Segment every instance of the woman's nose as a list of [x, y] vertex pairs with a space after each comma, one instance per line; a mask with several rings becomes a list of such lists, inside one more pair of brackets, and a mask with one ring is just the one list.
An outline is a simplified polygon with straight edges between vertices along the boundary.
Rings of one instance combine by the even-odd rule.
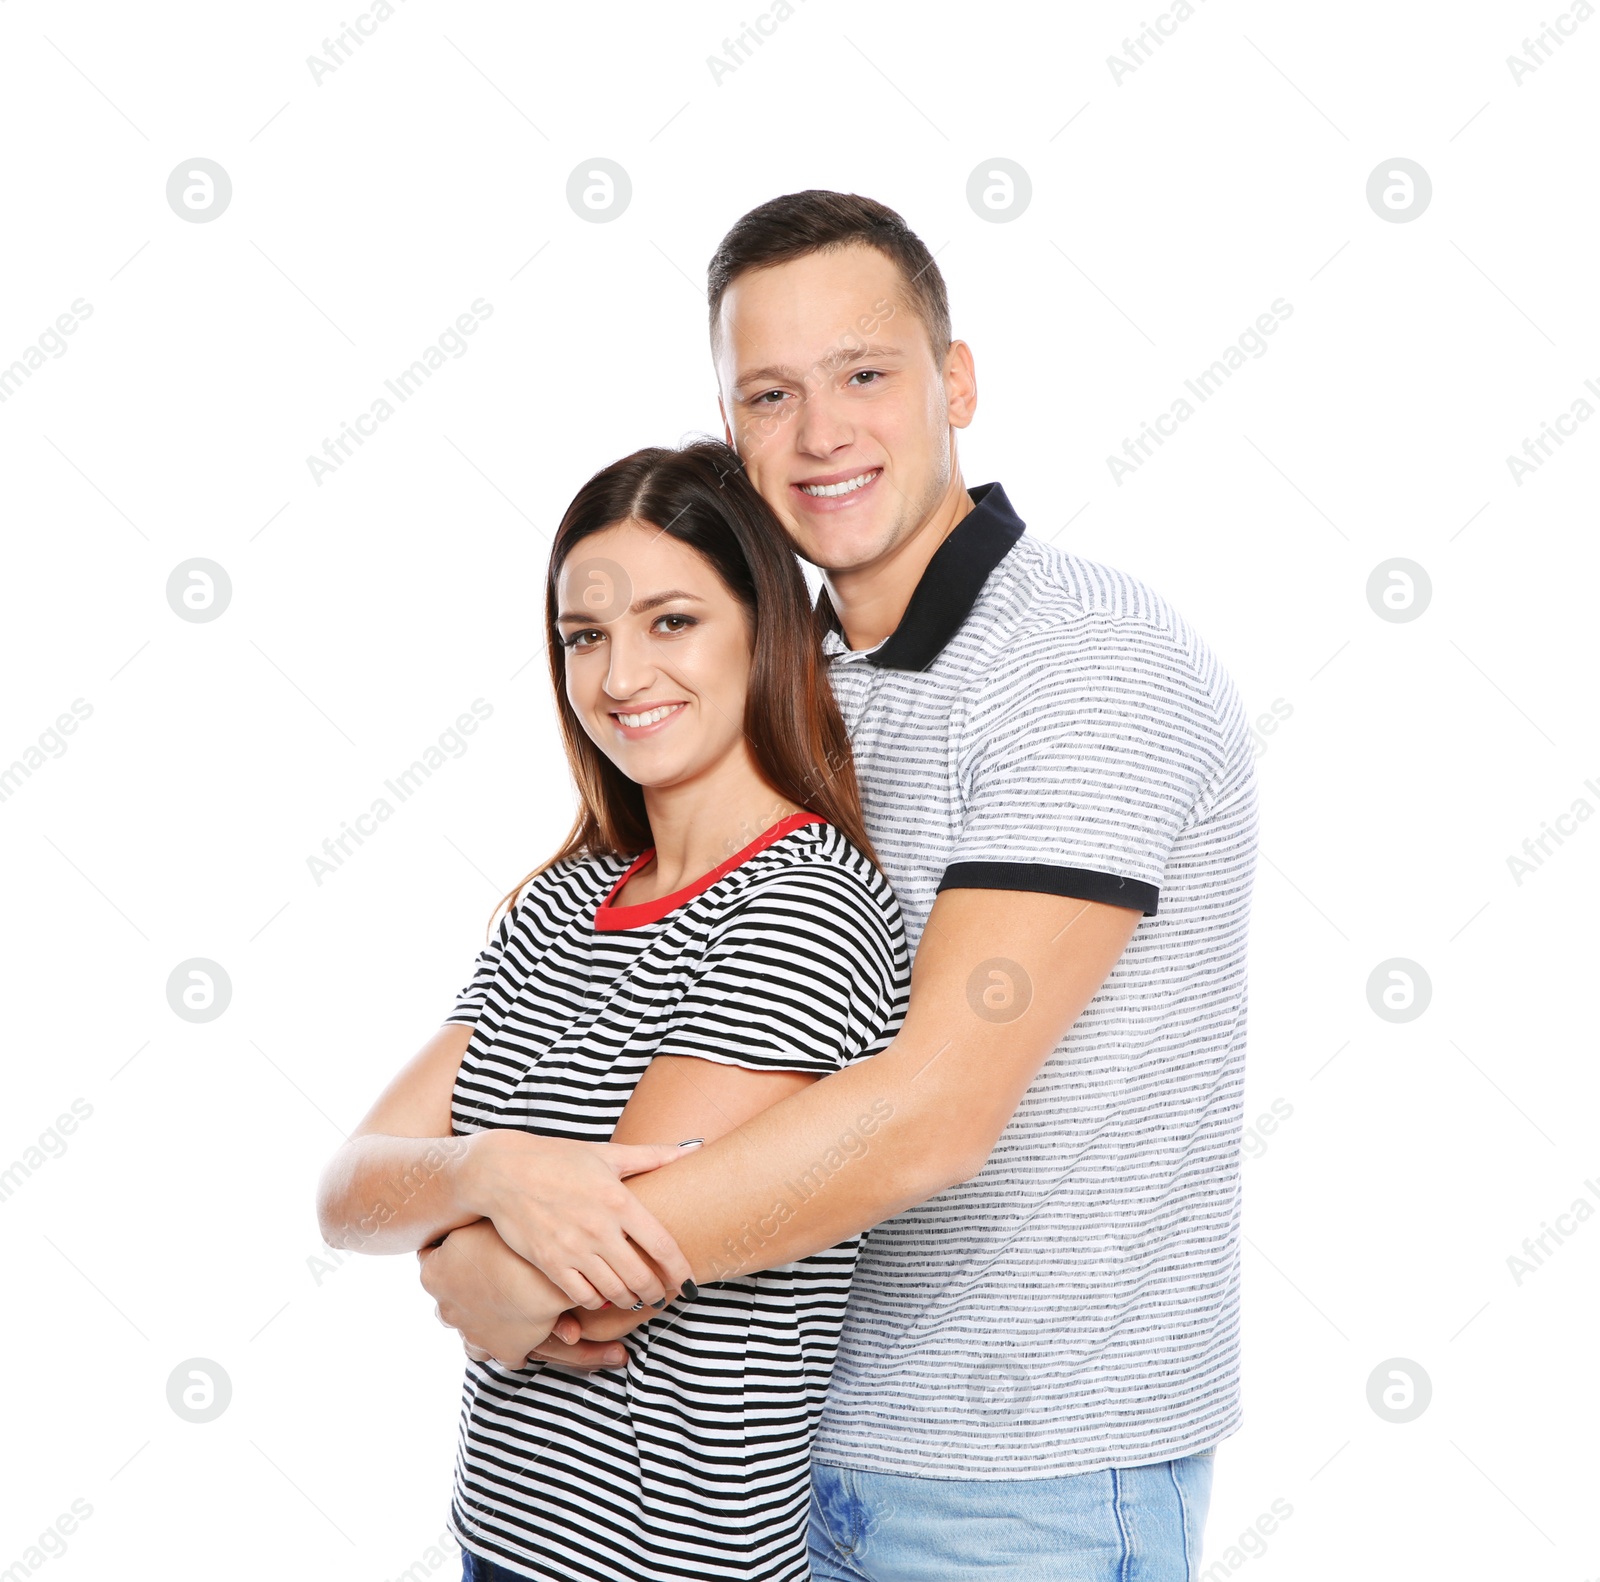
[[623, 701], [636, 696], [654, 680], [655, 669], [644, 643], [635, 637], [623, 634], [614, 634], [612, 639], [606, 689], [611, 698]]

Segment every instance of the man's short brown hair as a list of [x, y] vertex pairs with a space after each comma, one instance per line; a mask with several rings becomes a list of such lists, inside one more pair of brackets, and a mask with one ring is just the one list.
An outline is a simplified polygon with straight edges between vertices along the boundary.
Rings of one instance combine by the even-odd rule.
[[814, 253], [855, 245], [870, 246], [891, 260], [900, 271], [906, 301], [926, 327], [936, 364], [942, 364], [952, 340], [946, 285], [928, 249], [897, 212], [867, 197], [815, 189], [776, 197], [744, 214], [727, 232], [708, 265], [708, 302], [712, 344], [716, 346], [720, 306], [726, 290], [739, 275], [753, 269], [778, 265]]

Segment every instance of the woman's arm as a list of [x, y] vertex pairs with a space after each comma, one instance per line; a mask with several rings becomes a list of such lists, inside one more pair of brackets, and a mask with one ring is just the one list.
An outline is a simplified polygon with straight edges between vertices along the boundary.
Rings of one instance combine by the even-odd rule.
[[[710, 1142], [730, 1133], [761, 1112], [818, 1080], [815, 1074], [784, 1071], [759, 1071], [686, 1056], [660, 1056], [653, 1060], [639, 1081], [612, 1136], [615, 1144], [645, 1137], [677, 1134]], [[630, 1311], [630, 1304], [594, 1312], [574, 1311], [583, 1341], [610, 1342], [661, 1312], [647, 1304], [640, 1312]]]
[[818, 1080], [815, 1073], [776, 1070], [759, 1070], [686, 1056], [661, 1055], [652, 1060], [636, 1086], [612, 1135], [613, 1144], [636, 1144], [647, 1136], [676, 1135], [709, 1143], [724, 1136], [774, 1104]]
[[447, 1023], [398, 1073], [322, 1172], [317, 1195], [318, 1221], [324, 1241], [331, 1247], [377, 1254], [413, 1251], [482, 1216], [469, 1164], [486, 1134], [459, 1138], [451, 1136], [450, 1095], [472, 1027]]
[[[621, 1147], [548, 1138], [511, 1128], [498, 1128], [463, 1137], [451, 1136], [451, 1094], [472, 1027], [446, 1023], [397, 1075], [322, 1172], [317, 1201], [319, 1225], [327, 1245], [374, 1254], [416, 1251], [481, 1218], [490, 1218], [513, 1251], [546, 1270], [573, 1303], [597, 1309], [607, 1299], [629, 1309], [636, 1300], [660, 1300], [687, 1276], [687, 1266], [672, 1240], [642, 1205], [634, 1214], [622, 1179], [680, 1157], [677, 1145]], [[603, 1203], [622, 1213], [621, 1234], [606, 1231]]]

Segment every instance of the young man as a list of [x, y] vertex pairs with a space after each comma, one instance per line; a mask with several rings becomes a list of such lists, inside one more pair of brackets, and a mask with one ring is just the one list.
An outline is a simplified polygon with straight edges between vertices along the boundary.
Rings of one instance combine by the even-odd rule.
[[[814, 1454], [813, 1569], [819, 1579], [1067, 1578], [1177, 1582], [1197, 1574], [1213, 1446], [1238, 1426], [1239, 1167], [1246, 998], [1246, 940], [1257, 813], [1249, 733], [1232, 682], [1185, 619], [1140, 581], [1031, 538], [999, 483], [965, 487], [955, 442], [977, 407], [972, 352], [951, 334], [943, 280], [925, 247], [894, 212], [862, 197], [807, 191], [762, 204], [732, 227], [709, 268], [712, 347], [728, 439], [825, 587], [818, 609], [833, 682], [850, 729], [871, 832], [917, 951], [909, 1015], [889, 1050], [814, 1085], [670, 1167], [617, 1185], [615, 1162], [575, 1168], [566, 1191], [586, 1209], [562, 1256], [573, 1267], [619, 1243], [624, 1199], [653, 1213], [687, 1261], [660, 1254], [667, 1282], [634, 1278], [625, 1293], [651, 1303], [684, 1277], [723, 1279], [788, 1263], [871, 1225]], [[500, 1356], [538, 1355], [580, 1368], [620, 1360], [613, 1314], [593, 1315], [575, 1346], [545, 1339], [547, 1313], [518, 1318], [521, 1261], [481, 1222], [423, 1253], [425, 1283], [446, 1319]]]

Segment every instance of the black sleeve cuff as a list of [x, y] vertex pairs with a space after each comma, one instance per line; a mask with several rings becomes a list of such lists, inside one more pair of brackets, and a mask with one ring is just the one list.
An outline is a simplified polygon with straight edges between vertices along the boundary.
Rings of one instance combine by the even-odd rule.
[[1145, 916], [1156, 916], [1159, 891], [1155, 885], [1093, 870], [1032, 863], [992, 862], [961, 862], [948, 865], [937, 887], [938, 891], [959, 888], [1018, 890], [1077, 898], [1141, 911]]

